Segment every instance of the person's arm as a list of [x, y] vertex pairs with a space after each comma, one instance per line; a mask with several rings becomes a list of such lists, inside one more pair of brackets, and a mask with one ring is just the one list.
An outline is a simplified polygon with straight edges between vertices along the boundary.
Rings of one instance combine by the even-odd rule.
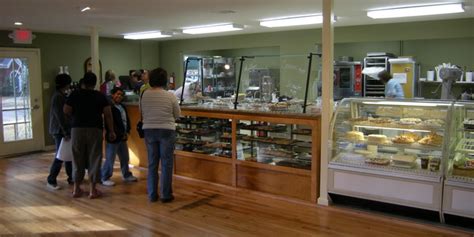
[[57, 121], [60, 129], [64, 137], [68, 139], [70, 135], [69, 133], [69, 129], [66, 122], [66, 116], [63, 111], [65, 109], [60, 105], [64, 104], [64, 98], [60, 98], [59, 96], [54, 96], [51, 103], [52, 115], [54, 119], [54, 121]]
[[103, 112], [105, 120], [105, 125], [106, 125], [109, 132], [109, 139], [112, 141], [116, 139], [116, 135], [114, 131], [113, 119], [110, 105], [108, 105], [104, 107]]
[[175, 120], [176, 120], [181, 116], [181, 112], [180, 108], [179, 103], [176, 97], [174, 97], [173, 99], [172, 97], [173, 109], [173, 115]]
[[397, 83], [395, 87], [396, 94], [395, 96], [399, 98], [404, 98], [404, 93], [403, 88], [400, 83]]

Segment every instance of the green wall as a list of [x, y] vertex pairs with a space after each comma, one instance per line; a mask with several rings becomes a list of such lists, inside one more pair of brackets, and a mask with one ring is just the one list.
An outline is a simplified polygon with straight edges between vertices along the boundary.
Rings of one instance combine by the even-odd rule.
[[[341, 56], [353, 56], [355, 60], [362, 60], [368, 52], [391, 52], [397, 55], [406, 55], [415, 56], [421, 67], [422, 77], [424, 77], [427, 69], [444, 62], [450, 62], [474, 70], [474, 18], [436, 21], [385, 24], [343, 27], [336, 27], [334, 31], [335, 46], [334, 53], [336, 59]], [[182, 55], [192, 52], [209, 51], [228, 52], [232, 51], [232, 55], [245, 55], [250, 51], [256, 51], [260, 48], [274, 47], [279, 49], [281, 55], [296, 54], [304, 55], [316, 51], [316, 45], [321, 43], [321, 29], [312, 29], [281, 32], [264, 33], [219, 37], [213, 37], [185, 40], [173, 40], [160, 42], [160, 57], [163, 67], [169, 71], [178, 72], [178, 84], [182, 79]], [[282, 71], [281, 76], [281, 84], [294, 83], [294, 79], [291, 79], [291, 72], [286, 73]], [[426, 94], [423, 90], [423, 95], [429, 98], [437, 97], [437, 94]], [[299, 61], [306, 62], [301, 60], [297, 60], [288, 64], [295, 64]], [[313, 79], [317, 73], [312, 73]]]
[[[39, 48], [41, 52], [41, 60], [42, 82], [48, 82], [50, 85], [49, 89], [43, 89], [43, 113], [45, 128], [45, 141], [46, 145], [50, 145], [55, 144], [48, 132], [50, 98], [54, 90], [54, 79], [59, 70], [59, 66], [64, 65], [68, 66], [70, 74], [74, 81], [78, 81], [82, 76], [84, 72], [83, 66], [85, 61], [90, 55], [90, 37], [84, 36], [54, 34], [34, 33], [36, 37], [31, 45], [16, 45], [7, 37], [10, 32], [4, 31], [0, 31], [0, 47], [25, 48]], [[128, 69], [147, 68], [153, 68], [159, 66], [159, 51], [158, 42], [152, 41], [133, 41], [120, 39], [106, 38], [99, 38], [99, 55], [102, 65], [102, 73], [104, 74], [106, 70], [111, 69], [115, 71], [117, 75], [128, 75]]]

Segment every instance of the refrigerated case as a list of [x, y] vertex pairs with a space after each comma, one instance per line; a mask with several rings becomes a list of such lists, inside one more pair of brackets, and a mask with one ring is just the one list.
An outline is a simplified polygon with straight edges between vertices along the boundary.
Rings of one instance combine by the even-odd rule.
[[455, 150], [451, 153], [447, 168], [444, 192], [443, 210], [445, 214], [474, 218], [474, 132], [474, 103], [462, 102], [456, 102], [454, 108], [455, 112], [453, 122], [455, 126], [455, 132], [457, 136]]
[[333, 118], [330, 137], [332, 151], [329, 158], [328, 189], [330, 193], [395, 204], [440, 212], [441, 218], [443, 176], [443, 170], [447, 164], [447, 158], [455, 140], [451, 134], [452, 126], [451, 119], [453, 103], [448, 101], [392, 100], [361, 98], [351, 98], [342, 100]]

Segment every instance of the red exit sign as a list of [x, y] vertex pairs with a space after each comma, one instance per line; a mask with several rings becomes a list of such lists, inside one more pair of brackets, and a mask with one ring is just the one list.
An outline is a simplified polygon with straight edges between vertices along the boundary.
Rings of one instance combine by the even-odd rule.
[[31, 31], [30, 30], [20, 29], [16, 29], [13, 33], [13, 39], [14, 43], [19, 44], [30, 44], [32, 43], [33, 35]]

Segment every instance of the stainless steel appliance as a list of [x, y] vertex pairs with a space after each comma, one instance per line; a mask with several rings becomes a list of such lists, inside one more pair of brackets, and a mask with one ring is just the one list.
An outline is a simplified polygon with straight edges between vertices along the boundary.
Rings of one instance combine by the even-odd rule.
[[361, 62], [355, 61], [335, 61], [334, 64], [334, 99], [339, 100], [343, 98], [352, 97], [358, 97], [362, 96], [362, 72]]

